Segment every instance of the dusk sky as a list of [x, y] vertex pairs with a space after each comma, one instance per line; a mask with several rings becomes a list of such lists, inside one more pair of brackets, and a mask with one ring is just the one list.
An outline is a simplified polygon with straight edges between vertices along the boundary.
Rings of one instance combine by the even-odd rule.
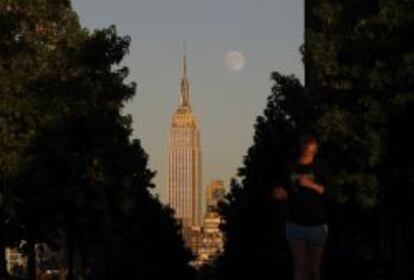
[[[245, 154], [253, 142], [254, 125], [256, 117], [262, 113], [271, 88], [270, 73], [275, 70], [285, 74], [293, 74], [303, 80], [303, 67], [299, 50], [303, 40], [304, 0], [116, 0], [73, 0], [73, 6], [80, 16], [81, 24], [91, 30], [116, 25], [119, 34], [131, 36], [130, 52], [122, 64], [130, 68], [129, 80], [138, 83], [136, 97], [126, 105], [126, 113], [131, 114], [133, 119], [134, 138], [139, 138], [149, 157], [149, 167], [157, 172], [154, 183], [162, 201], [167, 200], [167, 175], [168, 139], [171, 117], [179, 103], [179, 86], [181, 75], [181, 63], [184, 41], [186, 46], [188, 76], [190, 83], [190, 101], [193, 111], [198, 119], [201, 135], [202, 159], [202, 192], [213, 179], [222, 179], [227, 186], [231, 178], [236, 176], [238, 168], [242, 166]], [[236, 49], [244, 55], [246, 63], [241, 71], [230, 71], [225, 62], [226, 53]]]

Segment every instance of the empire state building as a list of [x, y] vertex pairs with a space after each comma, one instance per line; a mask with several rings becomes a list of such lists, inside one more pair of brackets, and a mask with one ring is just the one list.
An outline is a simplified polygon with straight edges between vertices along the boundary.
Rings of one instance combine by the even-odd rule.
[[181, 221], [183, 228], [184, 236], [188, 243], [192, 243], [187, 233], [200, 226], [201, 222], [201, 160], [200, 137], [197, 120], [191, 109], [190, 102], [190, 86], [187, 78], [186, 55], [183, 56], [182, 74], [179, 105], [172, 117], [169, 139], [168, 183], [168, 201], [170, 205], [175, 211], [176, 218]]

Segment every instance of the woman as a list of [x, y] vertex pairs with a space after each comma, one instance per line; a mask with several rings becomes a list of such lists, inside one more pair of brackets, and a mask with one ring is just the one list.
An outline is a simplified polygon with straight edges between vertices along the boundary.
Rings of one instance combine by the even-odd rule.
[[316, 157], [318, 149], [317, 141], [315, 137], [311, 135], [305, 135], [300, 138], [299, 145], [299, 153], [295, 161], [287, 166], [286, 172], [284, 178], [283, 183], [275, 187], [273, 193], [274, 198], [280, 200], [288, 200], [288, 218], [286, 224], [286, 235], [292, 253], [294, 264], [294, 280], [312, 279], [316, 280], [320, 280], [320, 268], [323, 255], [324, 246], [327, 240], [328, 232], [327, 220], [325, 206], [325, 202], [327, 187], [327, 169]]

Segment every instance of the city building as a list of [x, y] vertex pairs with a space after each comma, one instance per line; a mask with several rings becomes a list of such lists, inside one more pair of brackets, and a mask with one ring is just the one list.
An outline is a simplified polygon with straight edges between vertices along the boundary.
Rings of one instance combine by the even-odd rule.
[[186, 56], [184, 53], [182, 67], [183, 69], [180, 90], [180, 96], [179, 105], [172, 117], [169, 140], [168, 179], [168, 203], [175, 211], [175, 217], [181, 224], [183, 228], [183, 234], [186, 244], [195, 254], [197, 251], [198, 237], [199, 229], [201, 225], [201, 158], [200, 135], [197, 120], [191, 109], [190, 100], [190, 85], [187, 76]]
[[[63, 252], [53, 249], [44, 243], [36, 243], [35, 246], [35, 264], [36, 274], [37, 279], [42, 279], [46, 280], [51, 279], [57, 279], [59, 276], [59, 269], [63, 267], [60, 256]], [[27, 265], [28, 257], [21, 252], [22, 247], [26, 246], [26, 241], [22, 240], [18, 246], [12, 247], [6, 247], [5, 251], [6, 263], [6, 268], [9, 275], [17, 279], [26, 279], [27, 275]], [[65, 278], [63, 273], [59, 279], [65, 279]]]
[[25, 256], [20, 252], [19, 251], [18, 247], [6, 247], [5, 251], [6, 263], [6, 267], [7, 271], [10, 275], [17, 276], [21, 277], [25, 275], [26, 269], [26, 265], [27, 261]]
[[226, 192], [224, 188], [223, 181], [219, 180], [214, 180], [207, 188], [207, 192], [206, 196], [207, 202], [207, 209], [201, 230], [200, 242], [198, 250], [196, 265], [199, 266], [204, 263], [212, 261], [217, 255], [223, 251], [224, 244], [223, 235], [220, 229], [220, 224], [222, 223], [222, 219], [218, 211], [218, 206], [219, 202], [224, 200]]

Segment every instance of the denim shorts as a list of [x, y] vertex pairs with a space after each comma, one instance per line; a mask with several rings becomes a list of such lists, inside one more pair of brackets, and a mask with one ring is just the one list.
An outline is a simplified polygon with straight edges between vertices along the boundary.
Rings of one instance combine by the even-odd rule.
[[321, 225], [311, 226], [302, 225], [289, 221], [286, 224], [286, 236], [287, 240], [303, 240], [311, 246], [321, 246], [325, 245], [327, 240], [328, 234], [328, 226], [326, 223]]

